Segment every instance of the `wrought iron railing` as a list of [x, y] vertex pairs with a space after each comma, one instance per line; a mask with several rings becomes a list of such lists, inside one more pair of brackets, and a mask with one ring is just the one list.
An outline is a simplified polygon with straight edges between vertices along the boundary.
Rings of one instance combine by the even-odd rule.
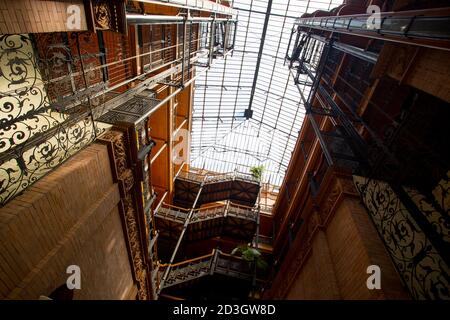
[[273, 210], [274, 206], [275, 205], [269, 205], [260, 203], [259, 205], [260, 211], [260, 212], [265, 213], [267, 213], [271, 214]]
[[173, 264], [163, 264], [159, 265], [159, 273], [160, 278], [165, 272], [166, 268], [170, 267], [170, 270], [165, 281], [161, 282], [164, 286], [158, 290], [160, 291], [169, 287], [197, 279], [209, 275], [216, 273], [245, 280], [252, 280], [255, 269], [252, 264], [240, 257], [224, 253], [219, 250], [214, 249], [211, 254]]
[[[196, 61], [211, 55], [207, 50], [198, 51], [201, 34], [197, 37], [191, 37], [175, 45], [166, 40], [163, 47], [153, 46], [133, 55], [126, 36], [111, 31], [100, 31], [96, 33], [91, 32], [47, 33], [28, 35], [0, 35], [1, 84], [0, 88], [0, 204], [5, 203], [89, 144], [110, 127], [109, 123], [114, 123], [114, 119], [99, 119], [111, 110], [134, 98], [147, 88], [151, 88], [159, 84], [182, 86], [181, 73], [189, 75]], [[150, 65], [149, 69], [137, 74], [135, 64], [151, 58], [164, 57], [160, 63]], [[182, 53], [182, 58], [177, 58], [174, 53], [184, 46], [191, 49]], [[143, 114], [136, 117], [136, 124], [147, 117], [153, 110], [148, 110]], [[173, 74], [178, 81], [176, 84], [164, 82]], [[210, 23], [197, 22], [207, 28], [212, 28]], [[155, 104], [155, 109], [165, 101]]]
[[[449, 286], [450, 267], [446, 258], [446, 252], [439, 251], [435, 241], [430, 241], [431, 232], [425, 232], [423, 227], [411, 210], [387, 182], [358, 176], [354, 176], [354, 182], [383, 242], [406, 287], [414, 299], [450, 299]], [[438, 213], [430, 204], [426, 204], [426, 211], [429, 215]], [[439, 217], [436, 224], [445, 226], [442, 222], [445, 218]]]
[[[196, 279], [210, 274], [212, 266], [213, 259], [215, 255], [213, 250], [213, 253], [203, 256], [189, 260], [178, 263], [170, 264], [170, 272], [164, 282], [164, 288], [170, 287], [178, 284]], [[167, 264], [161, 264], [159, 268], [160, 275], [164, 274], [166, 269], [169, 265]]]
[[190, 221], [192, 223], [223, 217], [225, 216], [227, 210], [227, 206], [223, 204], [219, 205], [217, 205], [210, 207], [201, 208], [194, 211]]
[[437, 48], [449, 48], [448, 41], [441, 41], [450, 39], [450, 31], [448, 27], [450, 20], [448, 8], [431, 8], [433, 9], [390, 12], [380, 12], [379, 17], [374, 18], [372, 14], [364, 14], [333, 16], [311, 17], [299, 18], [295, 21], [295, 25], [308, 30], [314, 29], [319, 30], [351, 34], [372, 38], [405, 43], [410, 43]]
[[[294, 46], [295, 55], [287, 56], [293, 72], [307, 74], [312, 80], [311, 93], [306, 99], [300, 91], [313, 130], [322, 152], [315, 168], [309, 168], [313, 196], [319, 192], [321, 182], [331, 167], [340, 167], [359, 175], [354, 176], [355, 184], [368, 211], [402, 279], [414, 298], [423, 299], [448, 299], [448, 277], [449, 271], [448, 246], [443, 235], [436, 232], [437, 226], [449, 224], [443, 220], [431, 227], [429, 221], [422, 215], [439, 217], [443, 216], [432, 212], [430, 204], [423, 206], [424, 196], [419, 196], [422, 207], [414, 203], [414, 196], [405, 194], [404, 185], [413, 185], [419, 189], [427, 189], [448, 166], [441, 163], [449, 147], [442, 141], [434, 145], [440, 136], [431, 132], [440, 125], [433, 126], [437, 114], [444, 116], [443, 107], [433, 97], [398, 84], [398, 80], [380, 78], [375, 81], [369, 77], [378, 58], [378, 53], [338, 42], [337, 38], [326, 39], [314, 33], [313, 29], [340, 31], [344, 29], [353, 32], [367, 27], [363, 24], [351, 31], [347, 28], [355, 23], [360, 24], [363, 16], [354, 17], [324, 17], [299, 20], [293, 32], [299, 33]], [[308, 38], [316, 39], [325, 43], [320, 65], [313, 70], [304, 57], [310, 52]], [[389, 27], [389, 21], [409, 21], [413, 24], [418, 23], [415, 19], [386, 16], [382, 23]], [[327, 117], [332, 120], [327, 123], [333, 128], [325, 130], [318, 125]], [[449, 17], [430, 19], [426, 24], [435, 25]], [[435, 160], [433, 164], [425, 162], [422, 158]], [[304, 44], [299, 40], [301, 33], [305, 36]], [[432, 130], [425, 131], [421, 126], [429, 126]], [[422, 134], [422, 139], [416, 137], [416, 131]], [[338, 25], [344, 21], [349, 22], [346, 26]], [[416, 39], [415, 44], [426, 45]], [[428, 30], [435, 35], [437, 30]], [[422, 98], [422, 106], [417, 102]], [[371, 34], [375, 31], [364, 30]], [[306, 153], [305, 159], [311, 155]], [[407, 32], [398, 36], [403, 37]]]
[[[79, 43], [90, 40], [77, 35], [64, 38], [61, 34], [32, 36], [25, 35], [0, 35], [0, 51], [1, 69], [0, 106], [1, 110], [0, 131], [0, 203], [3, 204], [74, 154], [95, 139], [97, 135], [103, 132], [107, 126], [95, 122], [91, 110], [104, 104], [104, 98], [91, 99], [89, 95], [103, 88], [98, 70], [83, 72], [84, 68], [96, 68], [97, 55], [82, 51]], [[73, 47], [78, 48], [78, 53], [73, 53]], [[65, 43], [55, 42], [61, 40]]]
[[[191, 217], [188, 223], [195, 223], [202, 221], [229, 216], [253, 221], [257, 220], [258, 213], [257, 209], [232, 203], [231, 201], [227, 201], [226, 203], [202, 208], [194, 209]], [[155, 217], [166, 219], [181, 223], [185, 222], [188, 216], [190, 209], [181, 208], [176, 206], [166, 204], [162, 204], [155, 212]]]
[[167, 219], [178, 222], [183, 223], [187, 218], [190, 210], [164, 204], [155, 212], [155, 216], [160, 218]]
[[259, 184], [259, 180], [250, 174], [239, 172], [217, 173], [198, 173], [194, 171], [180, 171], [177, 177], [183, 179], [194, 181], [200, 183], [204, 181], [205, 184], [212, 183], [222, 182], [227, 181], [238, 179]]
[[[258, 244], [262, 244], [270, 246], [274, 245], [273, 244], [273, 237], [261, 235], [258, 235], [258, 240], [257, 238]], [[256, 244], [256, 235], [253, 240], [253, 244], [257, 245]]]

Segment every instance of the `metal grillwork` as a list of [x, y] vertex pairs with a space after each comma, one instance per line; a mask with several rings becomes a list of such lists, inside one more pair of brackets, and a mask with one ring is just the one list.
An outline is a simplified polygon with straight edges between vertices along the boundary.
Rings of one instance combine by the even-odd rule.
[[107, 123], [112, 124], [116, 124], [121, 122], [136, 123], [139, 119], [139, 118], [148, 113], [152, 110], [157, 107], [160, 102], [160, 100], [153, 98], [148, 97], [144, 97], [136, 95], [136, 96], [132, 98], [123, 104], [113, 109], [99, 117], [98, 121]]
[[[180, 264], [176, 264], [172, 265], [171, 270], [167, 279], [164, 283], [164, 288], [165, 288], [196, 279], [205, 276], [209, 275], [211, 267], [211, 256], [206, 256], [208, 257], [193, 260], [186, 263]], [[164, 269], [160, 270], [163, 271]]]
[[[382, 46], [387, 42], [402, 42], [414, 45], [448, 50], [448, 35], [436, 29], [441, 21], [447, 20], [448, 10], [422, 12], [416, 25], [414, 12], [390, 13], [382, 14], [383, 20], [381, 31], [369, 30], [364, 21], [368, 16], [304, 18], [298, 20], [291, 32], [291, 41], [286, 54], [286, 59], [300, 92], [314, 136], [307, 137], [300, 144], [305, 160], [310, 157], [311, 140], [317, 139], [320, 146], [319, 159], [308, 173], [312, 195], [317, 196], [326, 175], [335, 167], [353, 172], [355, 185], [404, 283], [415, 299], [448, 299], [448, 282], [449, 266], [447, 234], [442, 214], [441, 200], [434, 199], [436, 188], [442, 189], [448, 179], [448, 161], [444, 164], [443, 159], [449, 159], [448, 142], [439, 138], [443, 135], [448, 136], [447, 126], [438, 119], [448, 117], [448, 109], [445, 102], [388, 77], [370, 78]], [[340, 41], [340, 32], [364, 37], [378, 39], [381, 33], [385, 42], [366, 39], [365, 50]], [[319, 63], [311, 63], [310, 54], [321, 43]], [[301, 85], [306, 82], [313, 83], [309, 95], [303, 93]], [[324, 38], [320, 30], [333, 31], [332, 37]], [[409, 33], [408, 28], [413, 25], [416, 33]], [[427, 37], [419, 36], [426, 31]], [[387, 32], [388, 27], [392, 27], [392, 32]]]
[[[364, 203], [367, 208], [378, 231], [385, 244], [388, 251], [407, 288], [414, 299], [422, 300], [427, 299], [446, 300], [450, 299], [448, 278], [450, 274], [450, 269], [446, 252], [439, 251], [434, 243], [430, 240], [429, 235], [423, 229], [409, 209], [388, 183], [374, 179], [355, 176], [354, 181]], [[427, 204], [429, 214], [439, 214], [433, 205]], [[442, 229], [435, 224], [436, 229]]]
[[188, 217], [189, 209], [180, 208], [172, 206], [168, 206], [167, 204], [162, 204], [159, 209], [155, 212], [155, 217], [159, 217], [165, 219], [171, 220], [183, 224], [187, 218]]
[[1, 116], [0, 127], [0, 203], [4, 203], [75, 153], [94, 140], [96, 136], [105, 130], [105, 126], [96, 124], [91, 115], [92, 108], [101, 108], [104, 102], [104, 98], [91, 99], [90, 95], [103, 89], [100, 70], [97, 70], [99, 56], [80, 47], [93, 40], [86, 34], [41, 34], [34, 37], [26, 35], [4, 35], [0, 37], [1, 75], [2, 79], [0, 99]]
[[[186, 39], [175, 45], [176, 25], [155, 24], [140, 26], [136, 30], [141, 41], [140, 52], [133, 54], [126, 36], [112, 31], [53, 33], [26, 35], [0, 35], [0, 57], [1, 63], [0, 106], [1, 110], [0, 129], [0, 203], [4, 203], [49, 172], [92, 141], [110, 127], [110, 123], [121, 121], [138, 124], [144, 120], [165, 101], [154, 100], [147, 91], [160, 83], [172, 79], [182, 86], [181, 74], [185, 74], [184, 82], [192, 81], [194, 64], [202, 59], [211, 63], [214, 53], [208, 51], [219, 49], [211, 47], [199, 50], [198, 42], [205, 39], [193, 35], [201, 24], [207, 30], [216, 27], [208, 21], [191, 21], [192, 31]], [[207, 69], [201, 67], [196, 72], [197, 76]], [[231, 23], [226, 20], [217, 22], [217, 25]], [[190, 49], [182, 52], [183, 45]]]
[[[363, 138], [359, 135], [359, 130], [364, 123], [357, 113], [357, 108], [363, 97], [365, 90], [372, 84], [367, 80], [374, 64], [374, 58], [378, 56], [373, 52], [362, 52], [358, 48], [316, 36], [302, 30], [298, 27], [294, 27], [291, 32], [291, 42], [286, 52], [286, 58], [304, 103], [308, 118], [320, 143], [323, 153], [322, 158], [317, 168], [309, 173], [312, 192], [316, 193], [328, 167], [335, 165], [355, 171], [366, 168], [367, 148]], [[319, 124], [323, 117], [330, 117], [335, 125], [326, 131], [319, 129]], [[339, 64], [343, 63], [344, 52], [348, 54], [345, 61], [347, 68], [335, 78], [335, 73]], [[306, 97], [301, 85], [307, 83], [311, 83], [311, 90]], [[334, 94], [341, 98], [344, 103], [344, 107], [338, 105], [332, 98]], [[309, 157], [307, 151], [302, 148], [305, 158]], [[313, 107], [313, 99], [317, 102]]]
[[[235, 204], [229, 201], [226, 202], [226, 203], [209, 207], [195, 209], [189, 223], [196, 223], [202, 221], [219, 218], [223, 218], [227, 216], [235, 217], [241, 219], [251, 220], [256, 222], [258, 212], [253, 208], [247, 207]], [[188, 216], [190, 209], [186, 209], [173, 206], [164, 203], [154, 215], [157, 217], [170, 220], [181, 223], [184, 223]]]
[[199, 195], [197, 206], [207, 203], [227, 200], [229, 199], [238, 204], [248, 206], [254, 206], [257, 200], [259, 191], [261, 187], [259, 180], [249, 174], [245, 174], [237, 172], [233, 172], [220, 174], [199, 170], [196, 172], [187, 172], [181, 171], [175, 179], [175, 184], [174, 203], [179, 206], [184, 207], [191, 207], [194, 201], [200, 186], [203, 186], [202, 191]]
[[191, 168], [191, 171], [182, 171], [178, 174], [177, 178], [190, 180], [200, 182], [204, 181], [206, 183], [212, 183], [230, 181], [237, 179], [240, 179], [246, 181], [257, 183], [259, 184], [259, 180], [250, 174], [234, 171], [235, 172], [219, 173], [207, 173], [205, 174], [201, 173], [201, 170], [197, 169], [200, 173], [195, 172], [196, 168]]
[[212, 275], [215, 273], [250, 281], [251, 281], [254, 275], [254, 269], [249, 262], [239, 257], [224, 253], [219, 250], [213, 250], [212, 253], [204, 256], [174, 264], [161, 264], [159, 267], [159, 275], [161, 276], [168, 267], [170, 267], [170, 271], [167, 278], [159, 289], [160, 291], [166, 288], [188, 282], [208, 275]]

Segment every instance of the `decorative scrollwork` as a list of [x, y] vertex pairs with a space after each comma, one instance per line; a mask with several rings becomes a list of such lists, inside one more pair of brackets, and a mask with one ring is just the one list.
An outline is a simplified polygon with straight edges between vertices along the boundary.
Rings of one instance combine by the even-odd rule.
[[104, 30], [107, 30], [112, 28], [111, 17], [111, 12], [107, 2], [103, 2], [99, 1], [94, 5], [94, 16], [96, 27], [96, 28]]
[[13, 197], [18, 193], [35, 182], [43, 176], [93, 141], [98, 134], [104, 129], [97, 128], [90, 118], [86, 119], [58, 129], [51, 138], [46, 139], [30, 148], [18, 154], [17, 157], [3, 163], [0, 167], [0, 203], [4, 203]]
[[[81, 79], [82, 74], [81, 61], [88, 62], [94, 57], [83, 54], [83, 49], [75, 50], [78, 43], [71, 43], [65, 33], [51, 33], [53, 34], [21, 35], [0, 35], [0, 99], [0, 203], [3, 204], [91, 142], [106, 129], [106, 125], [96, 123], [90, 115], [91, 110], [104, 102], [101, 98], [96, 100], [87, 98], [92, 94], [92, 89], [86, 87], [101, 81], [99, 70], [92, 67], [96, 73], [95, 79], [87, 83]], [[81, 54], [75, 57], [74, 50]], [[77, 107], [69, 110], [68, 105]], [[87, 72], [87, 77], [93, 78]]]
[[53, 125], [59, 122], [58, 116], [44, 112], [49, 108], [49, 101], [44, 89], [42, 78], [39, 71], [38, 64], [34, 56], [32, 44], [30, 38], [24, 35], [2, 35], [0, 38], [0, 76], [2, 80], [0, 83], [0, 152], [8, 149], [13, 146], [21, 143], [32, 137], [35, 133], [40, 132]]
[[424, 215], [427, 220], [431, 225], [438, 235], [446, 242], [450, 243], [450, 228], [449, 219], [439, 212], [434, 206], [425, 196], [415, 189], [411, 188], [404, 187], [404, 189], [416, 206]]
[[125, 17], [121, 14], [125, 11], [125, 5], [123, 1], [115, 0], [92, 0], [93, 16], [93, 22], [96, 29], [101, 30], [109, 30], [124, 33], [126, 34], [124, 21]]
[[414, 299], [450, 299], [450, 269], [442, 258], [392, 189], [387, 183], [376, 180], [370, 180], [364, 177], [354, 176], [354, 182], [371, 217], [398, 271]]
[[450, 172], [449, 170], [444, 178], [440, 180], [438, 184], [434, 189], [432, 192], [434, 198], [436, 202], [441, 208], [443, 212], [445, 212], [447, 217], [450, 217]]
[[139, 283], [138, 294], [140, 300], [149, 300], [148, 294], [149, 290], [147, 283], [147, 269], [145, 265], [145, 257], [142, 249], [139, 233], [139, 229], [137, 221], [136, 201], [133, 187], [135, 183], [132, 170], [127, 157], [127, 147], [129, 144], [124, 133], [116, 130], [111, 130], [102, 135], [99, 139], [111, 143], [114, 156], [114, 169], [117, 175], [118, 179], [122, 181], [125, 187], [125, 194], [122, 198], [123, 204], [123, 212], [125, 219], [126, 226], [134, 270], [136, 278]]

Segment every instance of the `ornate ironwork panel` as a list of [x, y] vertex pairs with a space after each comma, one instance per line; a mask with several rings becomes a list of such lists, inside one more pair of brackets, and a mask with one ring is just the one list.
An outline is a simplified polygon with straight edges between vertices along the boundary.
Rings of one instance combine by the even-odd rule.
[[160, 100], [148, 97], [140, 96], [135, 96], [126, 102], [117, 107], [101, 116], [97, 121], [104, 122], [114, 124], [121, 122], [133, 124], [142, 116], [152, 109], [156, 107], [160, 101]]
[[354, 182], [371, 217], [400, 275], [414, 299], [450, 299], [450, 268], [422, 230], [405, 206], [392, 189], [386, 182], [375, 180], [370, 180], [364, 177], [354, 176]]
[[[54, 33], [31, 37], [27, 35], [0, 35], [0, 111], [0, 203], [4, 203], [16, 195], [94, 140], [96, 136], [105, 130], [106, 125], [97, 125], [89, 115], [89, 111], [96, 103], [86, 97], [86, 91], [82, 91], [79, 85], [80, 70], [76, 68], [84, 60], [82, 50], [77, 50], [80, 55], [75, 57], [66, 34]], [[57, 108], [70, 105], [77, 107], [68, 112], [68, 108]], [[79, 38], [75, 42], [79, 49]], [[83, 79], [84, 88], [87, 89], [86, 83]], [[101, 99], [95, 102], [101, 104]]]
[[96, 30], [109, 30], [124, 33], [126, 28], [125, 18], [126, 20], [125, 14], [124, 1], [118, 0], [92, 0], [92, 6], [94, 25]]
[[404, 189], [414, 203], [420, 211], [425, 217], [429, 223], [442, 240], [446, 242], [446, 243], [450, 243], [450, 226], [448, 212], [446, 216], [436, 204], [436, 202], [432, 201], [418, 191], [412, 188], [404, 187]]

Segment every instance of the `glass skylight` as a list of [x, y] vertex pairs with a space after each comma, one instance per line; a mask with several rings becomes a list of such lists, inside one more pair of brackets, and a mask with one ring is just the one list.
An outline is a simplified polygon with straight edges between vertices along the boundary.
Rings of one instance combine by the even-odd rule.
[[[300, 96], [284, 60], [291, 31], [295, 19], [304, 13], [319, 10], [329, 10], [341, 4], [343, 0], [292, 1], [274, 0], [271, 7], [259, 69], [255, 74], [268, 4], [268, 0], [238, 0], [233, 2], [233, 7], [238, 10], [238, 24], [234, 54], [218, 61], [203, 75], [196, 80], [195, 89], [190, 164], [195, 167], [218, 172], [226, 172], [235, 171], [248, 172], [251, 166], [264, 165], [263, 182], [279, 186], [282, 182], [305, 115], [305, 109], [301, 102]], [[250, 107], [253, 112], [252, 117], [247, 120], [243, 112]], [[304, 95], [308, 96], [309, 86], [303, 85]], [[253, 100], [251, 96], [255, 75], [256, 79]]]

